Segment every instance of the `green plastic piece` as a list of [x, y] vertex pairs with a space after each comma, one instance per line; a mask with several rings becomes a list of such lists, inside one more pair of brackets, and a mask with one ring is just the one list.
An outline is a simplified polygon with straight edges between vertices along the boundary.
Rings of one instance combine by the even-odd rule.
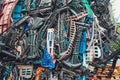
[[119, 27], [117, 27], [116, 31], [119, 35], [120, 33], [120, 25]]
[[83, 0], [85, 6], [88, 12], [88, 15], [91, 19], [92, 15], [92, 10], [87, 0]]

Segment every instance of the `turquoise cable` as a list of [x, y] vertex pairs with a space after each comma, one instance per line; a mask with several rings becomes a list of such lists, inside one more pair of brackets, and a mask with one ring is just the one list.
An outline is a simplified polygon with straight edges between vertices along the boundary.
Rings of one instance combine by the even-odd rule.
[[92, 14], [93, 14], [92, 10], [87, 0], [83, 0], [83, 2], [88, 12], [88, 16], [91, 18], [92, 18]]

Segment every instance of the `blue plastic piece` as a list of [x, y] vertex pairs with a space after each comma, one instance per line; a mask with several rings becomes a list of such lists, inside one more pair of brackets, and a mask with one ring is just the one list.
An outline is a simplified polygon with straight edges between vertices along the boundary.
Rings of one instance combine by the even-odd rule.
[[86, 53], [86, 41], [87, 31], [86, 30], [88, 29], [84, 29], [82, 33], [82, 35], [80, 41], [79, 53], [82, 53], [80, 54]]
[[21, 17], [20, 12], [21, 14], [22, 6], [22, 0], [19, 0], [14, 9], [12, 15], [13, 20], [16, 21], [14, 20], [19, 20]]
[[44, 67], [51, 69], [55, 68], [55, 64], [53, 63], [52, 58], [48, 52], [48, 51], [46, 47], [44, 50], [43, 60], [42, 58], [41, 66]]
[[79, 57], [81, 62], [83, 59], [83, 54], [87, 53], [86, 52], [86, 41], [87, 31], [85, 31], [88, 29], [85, 29], [84, 31], [83, 29], [82, 35], [80, 40], [80, 44], [79, 49], [80, 56]]
[[86, 76], [82, 76], [82, 80], [86, 80]]
[[79, 76], [77, 76], [75, 80], [81, 80], [81, 77]]
[[27, 78], [23, 78], [23, 80], [29, 80]]
[[[70, 42], [68, 38], [65, 37], [64, 39], [65, 39], [66, 48], [68, 48]], [[67, 35], [68, 33], [68, 25], [64, 24], [64, 30], [66, 33]]]
[[103, 47], [103, 52], [106, 52], [104, 53], [109, 52], [109, 47], [105, 44]]
[[70, 42], [68, 38], [65, 38], [66, 47], [68, 48]]
[[68, 28], [69, 26], [65, 24], [64, 25], [64, 29], [67, 34], [68, 34], [69, 30], [68, 32], [69, 29]]
[[80, 40], [80, 44], [79, 49], [80, 56], [79, 57], [81, 62], [83, 59], [83, 54], [87, 53], [86, 52], [86, 37], [87, 33], [86, 30], [83, 30], [82, 35]]
[[[83, 58], [83, 54], [86, 55], [86, 47], [87, 43], [86, 45], [87, 41], [86, 43], [87, 32], [87, 28], [83, 30], [82, 35], [80, 39], [79, 54], [79, 57], [81, 62], [82, 62], [84, 57]], [[79, 80], [86, 80], [86, 76], [84, 75], [80, 77], [82, 78]]]
[[88, 16], [85, 18], [85, 19], [84, 23], [89, 24], [92, 22], [92, 17]]
[[86, 80], [86, 76], [77, 76], [75, 80]]
[[24, 29], [25, 33], [29, 28], [28, 23], [25, 23]]

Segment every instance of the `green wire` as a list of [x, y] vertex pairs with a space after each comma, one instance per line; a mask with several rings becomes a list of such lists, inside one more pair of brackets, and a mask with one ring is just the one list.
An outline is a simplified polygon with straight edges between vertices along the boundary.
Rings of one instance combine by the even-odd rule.
[[92, 10], [87, 0], [83, 0], [83, 2], [88, 12], [88, 15], [91, 19], [92, 15]]

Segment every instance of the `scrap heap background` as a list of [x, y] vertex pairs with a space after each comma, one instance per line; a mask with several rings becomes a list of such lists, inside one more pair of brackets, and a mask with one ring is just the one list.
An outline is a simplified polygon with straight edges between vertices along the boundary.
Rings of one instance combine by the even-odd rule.
[[116, 32], [117, 25], [113, 16], [112, 7], [110, 0], [1, 0], [0, 3], [0, 80], [96, 80], [101, 78], [101, 74], [108, 78], [112, 78], [114, 76], [120, 76], [120, 72], [115, 73], [116, 65], [118, 58], [119, 60], [120, 48], [120, 41]]

